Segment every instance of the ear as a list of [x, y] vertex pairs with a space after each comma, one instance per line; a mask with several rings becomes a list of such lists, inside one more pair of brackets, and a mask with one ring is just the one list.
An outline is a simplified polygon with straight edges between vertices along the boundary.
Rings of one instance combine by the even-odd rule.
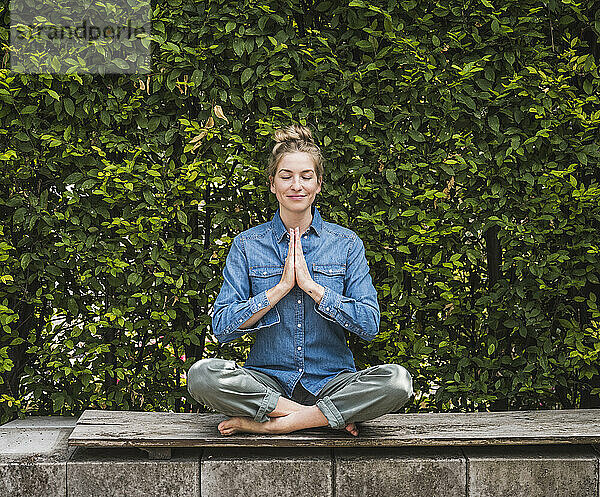
[[322, 177], [318, 179], [318, 188], [315, 194], [317, 194], [321, 192], [322, 182], [323, 178]]
[[275, 189], [273, 183], [273, 176], [269, 176], [270, 191], [274, 194], [276, 194]]

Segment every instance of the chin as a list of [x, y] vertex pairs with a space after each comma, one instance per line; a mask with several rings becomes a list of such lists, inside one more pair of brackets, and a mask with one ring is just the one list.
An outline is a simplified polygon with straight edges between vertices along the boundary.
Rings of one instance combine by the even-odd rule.
[[311, 208], [312, 203], [305, 201], [300, 202], [286, 199], [286, 202], [282, 203], [280, 201], [280, 207], [283, 207], [288, 210], [294, 212], [303, 212]]

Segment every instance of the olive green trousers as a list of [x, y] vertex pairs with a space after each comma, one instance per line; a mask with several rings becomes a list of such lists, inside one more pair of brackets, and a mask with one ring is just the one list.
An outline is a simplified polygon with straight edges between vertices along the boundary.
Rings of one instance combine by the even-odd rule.
[[[303, 405], [316, 405], [327, 419], [331, 428], [342, 429], [349, 423], [366, 421], [400, 409], [413, 394], [411, 374], [403, 367], [395, 364], [376, 365], [358, 372], [342, 372], [328, 382], [316, 396], [305, 390], [299, 380], [292, 394], [291, 400]], [[193, 364], [187, 375], [187, 387], [191, 396], [199, 402], [220, 413], [231, 417], [236, 416], [250, 417], [259, 422], [266, 422], [269, 418], [269, 413], [274, 410], [280, 396], [287, 397], [279, 382], [266, 374], [239, 366], [235, 361], [215, 358], [200, 360]]]

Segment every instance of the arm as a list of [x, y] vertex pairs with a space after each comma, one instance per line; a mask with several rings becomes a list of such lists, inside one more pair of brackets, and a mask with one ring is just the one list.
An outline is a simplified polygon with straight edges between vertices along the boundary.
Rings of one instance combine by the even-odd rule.
[[243, 244], [236, 236], [229, 251], [223, 272], [223, 285], [213, 307], [213, 331], [218, 340], [223, 343], [229, 342], [250, 332], [279, 323], [279, 314], [275, 308], [275, 313], [266, 315], [294, 286], [295, 278], [293, 252], [293, 242], [291, 237], [286, 261], [281, 279], [275, 286], [249, 299], [250, 291], [250, 280], [248, 268], [248, 260], [244, 251]]
[[235, 237], [227, 257], [223, 274], [224, 281], [219, 294], [214, 303], [212, 321], [213, 331], [217, 339], [222, 343], [229, 342], [240, 337], [249, 332], [254, 332], [260, 328], [270, 326], [279, 322], [280, 318], [276, 308], [273, 313], [267, 314], [286, 293], [279, 284], [250, 298], [250, 282], [248, 264], [243, 248], [243, 244], [239, 237]]
[[377, 299], [377, 294], [372, 282], [362, 240], [357, 236], [350, 247], [347, 259], [345, 282], [345, 294], [342, 295], [328, 288], [313, 282], [310, 286], [314, 292], [310, 294], [315, 300], [314, 310], [325, 318], [336, 322], [341, 326], [356, 334], [367, 341], [373, 340], [379, 331], [380, 317], [380, 311]]
[[261, 319], [270, 309], [274, 307], [276, 303], [284, 297], [288, 292], [282, 288], [279, 283], [272, 288], [266, 291], [266, 295], [269, 302], [269, 305], [263, 309], [255, 313], [245, 322], [238, 329], [252, 329], [251, 327]]

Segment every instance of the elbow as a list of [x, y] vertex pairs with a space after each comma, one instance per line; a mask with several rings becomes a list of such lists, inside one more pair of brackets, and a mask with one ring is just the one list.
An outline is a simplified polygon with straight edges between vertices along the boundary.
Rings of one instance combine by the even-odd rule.
[[240, 336], [239, 333], [235, 333], [235, 330], [231, 331], [215, 327], [213, 323], [213, 334], [219, 343], [223, 344], [228, 343], [234, 340]]
[[222, 334], [218, 334], [214, 334], [219, 343], [223, 344], [231, 342], [237, 338], [237, 335], [231, 334], [226, 335]]
[[379, 333], [379, 323], [371, 321], [372, 322], [361, 324], [355, 332], [359, 336], [366, 341], [369, 342], [373, 341]]
[[364, 340], [368, 342], [372, 342], [376, 337], [378, 333], [378, 329], [373, 329], [375, 330], [367, 330], [363, 332], [362, 336]]
[[380, 313], [378, 310], [374, 310], [372, 318], [366, 325], [363, 329], [364, 331], [364, 338], [367, 342], [371, 342], [375, 339], [379, 332], [380, 322]]
[[222, 325], [221, 319], [216, 315], [212, 318], [212, 328], [213, 334], [219, 343], [226, 343], [233, 340], [234, 338], [227, 335], [229, 335], [226, 331]]

